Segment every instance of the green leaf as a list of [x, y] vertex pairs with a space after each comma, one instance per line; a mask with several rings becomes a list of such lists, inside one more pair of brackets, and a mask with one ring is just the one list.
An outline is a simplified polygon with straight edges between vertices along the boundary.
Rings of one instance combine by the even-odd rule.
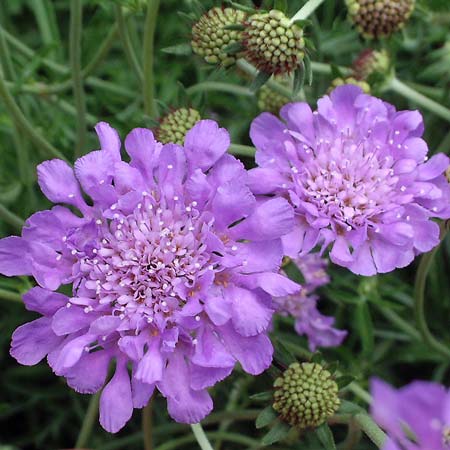
[[361, 412], [365, 410], [358, 405], [352, 402], [345, 400], [341, 400], [341, 403], [338, 412], [340, 414], [351, 414], [353, 415]]
[[230, 24], [232, 25], [227, 25], [222, 28], [226, 30], [237, 31], [243, 31], [245, 30], [245, 26], [242, 24]]
[[314, 363], [321, 364], [323, 361], [323, 355], [319, 351], [315, 353], [314, 353], [311, 358], [311, 362]]
[[338, 66], [333, 64], [331, 64], [331, 74], [333, 79], [338, 78], [342, 78], [343, 76], [343, 75]]
[[254, 13], [255, 11], [255, 9], [250, 7], [245, 6], [239, 3], [235, 2], [231, 0], [226, 0], [226, 3], [230, 4], [233, 7], [239, 10], [250, 13]]
[[271, 400], [273, 395], [271, 391], [265, 391], [263, 392], [257, 393], [250, 396], [249, 398], [254, 401], [260, 402], [264, 401], [265, 402]]
[[305, 55], [304, 60], [306, 76], [306, 81], [309, 86], [311, 86], [312, 85], [313, 77], [312, 67], [310, 57], [307, 55]]
[[318, 427], [315, 431], [317, 436], [319, 440], [323, 446], [326, 450], [336, 450], [336, 444], [335, 444], [333, 435], [331, 430], [327, 423], [325, 423]]
[[182, 43], [177, 45], [166, 47], [161, 49], [162, 52], [168, 54], [179, 55], [188, 56], [192, 54], [192, 50], [190, 44], [184, 43]]
[[306, 71], [305, 70], [305, 65], [304, 61], [302, 61], [299, 67], [295, 70], [294, 75], [293, 92], [293, 96], [297, 95], [297, 94], [303, 87], [305, 80]]
[[274, 2], [273, 9], [281, 11], [284, 13], [286, 13], [288, 8], [288, 5], [287, 0], [274, 0]]
[[355, 377], [354, 377], [350, 375], [344, 375], [339, 377], [335, 380], [340, 390], [341, 389], [345, 387], [355, 380]]
[[276, 338], [275, 339], [275, 359], [287, 366], [297, 361], [295, 357], [281, 341], [280, 339]]
[[327, 365], [327, 370], [332, 374], [333, 374], [337, 371], [339, 366], [339, 362], [337, 361], [335, 361]]
[[236, 43], [232, 43], [223, 48], [222, 51], [228, 54], [236, 54], [243, 51], [244, 49], [244, 47], [242, 43], [240, 42], [234, 42]]
[[265, 73], [267, 72], [260, 71], [252, 82], [250, 86], [250, 91], [255, 92], [259, 89], [270, 79], [271, 75], [270, 73]]
[[298, 19], [300, 20], [295, 20], [294, 23], [299, 26], [299, 27], [303, 29], [304, 28], [309, 26], [312, 25], [312, 21], [307, 19]]
[[263, 428], [264, 427], [268, 425], [272, 422], [277, 418], [277, 414], [276, 411], [271, 407], [273, 406], [268, 406], [262, 410], [256, 419], [255, 425], [257, 429]]
[[369, 355], [373, 352], [374, 346], [374, 335], [373, 324], [368, 303], [367, 301], [363, 300], [357, 305], [355, 313], [356, 326], [361, 339], [362, 348], [365, 355]]
[[270, 430], [262, 439], [262, 444], [266, 446], [272, 444], [281, 440], [286, 437], [289, 432], [290, 428], [287, 424], [278, 419]]

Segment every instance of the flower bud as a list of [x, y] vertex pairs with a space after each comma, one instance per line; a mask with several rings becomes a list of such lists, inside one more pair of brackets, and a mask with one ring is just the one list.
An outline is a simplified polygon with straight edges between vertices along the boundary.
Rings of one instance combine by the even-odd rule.
[[226, 67], [231, 65], [235, 62], [237, 55], [231, 52], [226, 49], [234, 44], [238, 45], [242, 39], [242, 30], [226, 28], [235, 25], [242, 25], [247, 15], [242, 11], [229, 8], [223, 8], [215, 7], [206, 12], [192, 28], [192, 39], [191, 43], [193, 51], [204, 59], [208, 64], [220, 64]]
[[155, 131], [155, 136], [158, 141], [164, 144], [169, 143], [173, 143], [181, 145], [183, 144], [186, 133], [201, 119], [200, 113], [196, 110], [192, 108], [180, 108], [171, 112], [162, 118], [158, 127]]
[[340, 403], [338, 396], [338, 388], [329, 371], [325, 370], [320, 364], [314, 363], [293, 363], [289, 367], [274, 383], [275, 390], [273, 408], [279, 413], [281, 418], [290, 425], [303, 429], [319, 426], [335, 413], [339, 407]]
[[384, 75], [384, 76], [388, 74], [390, 67], [390, 59], [386, 50], [379, 51], [371, 49], [367, 49], [362, 51], [354, 62], [352, 66], [354, 77], [360, 80], [369, 80], [373, 74]]
[[258, 107], [261, 111], [265, 112], [269, 112], [278, 115], [280, 108], [291, 101], [289, 98], [273, 90], [269, 86], [265, 85], [260, 88], [258, 93], [258, 97], [257, 101]]
[[365, 93], [369, 94], [371, 90], [370, 86], [366, 81], [362, 80], [360, 80], [352, 76], [348, 76], [344, 78], [340, 77], [336, 78], [332, 81], [327, 93], [329, 93], [337, 87], [340, 86], [347, 84], [352, 84], [360, 87]]
[[346, 0], [350, 20], [354, 23], [360, 33], [367, 38], [377, 38], [386, 37], [401, 29], [409, 18], [414, 8], [415, 0]]
[[244, 35], [245, 56], [247, 60], [253, 64], [261, 71], [272, 74], [277, 74], [288, 73], [296, 69], [303, 59], [305, 44], [303, 37], [303, 31], [298, 25], [291, 23], [289, 19], [280, 11], [276, 10], [272, 10], [267, 13], [258, 13], [251, 16], [247, 19]]

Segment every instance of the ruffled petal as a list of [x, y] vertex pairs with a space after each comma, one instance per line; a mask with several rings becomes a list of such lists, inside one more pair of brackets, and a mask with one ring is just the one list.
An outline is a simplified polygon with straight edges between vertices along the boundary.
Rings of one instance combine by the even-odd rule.
[[55, 334], [59, 336], [76, 332], [89, 326], [96, 316], [92, 316], [93, 313], [86, 313], [83, 307], [73, 305], [70, 307], [63, 307], [55, 313], [52, 319], [52, 328]]
[[23, 238], [12, 236], [0, 240], [0, 273], [6, 276], [31, 275], [32, 269], [29, 253], [29, 245]]
[[24, 294], [23, 299], [26, 309], [37, 312], [45, 316], [52, 316], [57, 310], [66, 305], [69, 300], [69, 298], [65, 295], [42, 288], [37, 286], [31, 289], [26, 293]]
[[199, 366], [211, 368], [212, 367], [222, 368], [225, 367], [233, 367], [236, 360], [227, 350], [222, 343], [209, 327], [205, 326], [197, 337], [197, 342], [194, 353], [191, 359], [192, 362]]
[[105, 430], [112, 433], [116, 433], [126, 424], [131, 417], [133, 412], [133, 407], [131, 386], [130, 379], [126, 366], [126, 361], [119, 360], [113, 377], [105, 387], [100, 398], [100, 423]]
[[95, 126], [95, 130], [99, 139], [100, 143], [101, 150], [108, 153], [111, 159], [116, 162], [121, 160], [120, 151], [121, 144], [119, 135], [115, 129], [111, 127], [108, 123], [104, 122], [100, 122]]
[[134, 376], [131, 380], [132, 394], [132, 400], [134, 408], [142, 408], [146, 406], [150, 400], [153, 394], [155, 388], [155, 384], [148, 384], [138, 380]]
[[201, 367], [191, 363], [190, 367], [191, 377], [191, 383], [190, 387], [195, 390], [202, 390], [215, 385], [217, 382], [221, 381], [231, 374], [234, 366], [219, 368]]
[[138, 364], [134, 377], [138, 380], [148, 384], [153, 384], [156, 382], [161, 380], [163, 375], [164, 362], [163, 357], [160, 351], [159, 346], [159, 339], [155, 339], [152, 343], [147, 351]]

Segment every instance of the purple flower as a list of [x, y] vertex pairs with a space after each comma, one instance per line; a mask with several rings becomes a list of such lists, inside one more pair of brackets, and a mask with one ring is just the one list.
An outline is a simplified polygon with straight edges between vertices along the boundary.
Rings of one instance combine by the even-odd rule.
[[316, 245], [321, 245], [323, 250], [331, 245], [330, 259], [335, 263], [348, 268], [356, 274], [367, 275], [387, 272], [408, 265], [418, 253], [427, 252], [439, 243], [439, 226], [430, 218], [450, 218], [450, 187], [443, 173], [449, 165], [449, 158], [443, 154], [437, 154], [427, 160], [428, 145], [420, 138], [423, 132], [422, 116], [416, 111], [396, 111], [393, 106], [377, 98], [364, 94], [357, 86], [347, 85], [338, 88], [318, 101], [318, 110], [313, 113], [307, 103], [292, 103], [285, 106], [280, 113], [285, 123], [269, 113], [263, 113], [252, 122], [251, 137], [257, 149], [256, 160], [259, 166], [250, 173], [251, 189], [258, 194], [275, 194], [289, 199], [296, 212], [296, 228], [283, 239], [286, 253], [293, 257], [310, 252]]
[[388, 432], [388, 439], [383, 448], [385, 450], [450, 450], [450, 390], [437, 383], [421, 381], [415, 381], [404, 387], [396, 390], [381, 380], [371, 379], [371, 392], [373, 396], [372, 414], [376, 422]]
[[[96, 126], [102, 150], [92, 152], [76, 161], [74, 170], [61, 160], [46, 161], [38, 167], [38, 181], [49, 201], [68, 205], [82, 213], [74, 213], [64, 205], [36, 213], [27, 220], [21, 236], [0, 240], [0, 272], [8, 276], [32, 275], [39, 284], [23, 296], [27, 309], [41, 313], [42, 317], [18, 328], [13, 335], [11, 353], [22, 365], [36, 364], [47, 355], [49, 364], [57, 375], [64, 376], [71, 387], [82, 393], [94, 393], [104, 386], [111, 361], [115, 361], [115, 372], [100, 396], [100, 422], [107, 431], [116, 432], [130, 419], [133, 409], [145, 406], [156, 387], [167, 399], [169, 414], [179, 422], [197, 423], [211, 411], [213, 403], [206, 389], [228, 376], [237, 362], [250, 374], [259, 374], [271, 364], [273, 349], [266, 332], [273, 313], [271, 297], [291, 294], [300, 289], [298, 285], [278, 273], [282, 257], [281, 237], [293, 227], [293, 210], [286, 200], [278, 198], [258, 202], [247, 186], [248, 175], [241, 163], [226, 152], [230, 142], [228, 133], [211, 120], [199, 121], [187, 134], [184, 147], [173, 144], [160, 145], [148, 129], [135, 129], [126, 137], [125, 146], [131, 162], [121, 161], [119, 135], [107, 123], [101, 123]], [[65, 284], [73, 284], [72, 298], [53, 291]], [[91, 198], [87, 203], [81, 189]]]
[[306, 335], [308, 339], [309, 349], [314, 352], [319, 347], [328, 347], [339, 346], [347, 335], [346, 331], [337, 329], [333, 327], [335, 321], [333, 317], [329, 317], [321, 314], [317, 308], [317, 304], [319, 297], [313, 293], [315, 289], [326, 284], [330, 281], [329, 277], [326, 271], [327, 261], [317, 253], [313, 253], [302, 256], [294, 261], [303, 276], [304, 282], [302, 285], [302, 290], [298, 293], [274, 299], [277, 310], [280, 314], [286, 315], [290, 315], [296, 319], [295, 324], [295, 330], [300, 335]]

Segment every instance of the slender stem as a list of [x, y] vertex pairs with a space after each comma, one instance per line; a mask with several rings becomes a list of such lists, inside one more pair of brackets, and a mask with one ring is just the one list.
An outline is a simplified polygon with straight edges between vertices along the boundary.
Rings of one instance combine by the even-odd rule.
[[383, 447], [386, 440], [386, 435], [377, 424], [373, 421], [371, 417], [366, 414], [360, 414], [354, 415], [354, 421], [358, 424], [361, 429], [370, 439], [377, 447], [381, 449]]
[[355, 448], [360, 441], [362, 436], [361, 430], [360, 428], [353, 418], [349, 421], [348, 425], [348, 429], [346, 438], [342, 446], [344, 450], [351, 450]]
[[140, 66], [138, 59], [134, 50], [128, 30], [126, 20], [123, 14], [122, 6], [118, 3], [116, 6], [116, 18], [118, 25], [119, 33], [125, 53], [127, 59], [129, 64], [133, 69], [137, 77], [139, 82], [142, 82], [143, 76], [142, 69]]
[[197, 441], [199, 445], [202, 450], [213, 450], [213, 448], [210, 443], [200, 423], [196, 423], [198, 424], [193, 424], [192, 423], [191, 428]]
[[235, 144], [231, 144], [229, 148], [229, 152], [232, 154], [250, 157], [253, 157], [255, 154], [255, 148], [250, 146]]
[[18, 302], [22, 303], [22, 298], [21, 294], [20, 294], [3, 289], [0, 289], [0, 299], [16, 302]]
[[345, 389], [351, 391], [351, 392], [362, 400], [369, 404], [371, 403], [372, 398], [370, 394], [355, 382], [351, 382]]
[[399, 80], [393, 76], [387, 88], [406, 98], [420, 106], [430, 111], [449, 122], [450, 122], [450, 109], [445, 107], [415, 90], [409, 86]]
[[383, 306], [379, 306], [378, 309], [381, 314], [385, 317], [393, 324], [397, 326], [397, 328], [401, 330], [415, 340], [420, 340], [421, 338], [420, 333], [408, 322], [398, 315], [395, 311], [388, 309]]
[[[416, 323], [419, 331], [424, 342], [429, 348], [434, 350], [447, 359], [450, 357], [450, 349], [445, 345], [438, 341], [432, 334], [428, 326], [425, 315], [425, 293], [426, 279], [435, 255], [439, 247], [437, 247], [430, 252], [423, 255], [418, 268], [415, 281], [414, 292], [414, 308]], [[446, 229], [444, 230], [442, 238], [444, 238], [446, 233]]]
[[308, 18], [324, 1], [325, 0], [308, 0], [305, 5], [297, 11], [297, 13], [290, 19], [291, 23], [293, 23], [298, 20], [304, 20]]
[[88, 442], [95, 422], [96, 422], [98, 414], [99, 401], [100, 393], [97, 393], [91, 397], [82, 425], [81, 429], [75, 444], [75, 449], [86, 447]]
[[149, 403], [143, 408], [142, 413], [142, 425], [144, 441], [144, 450], [153, 450], [153, 431], [152, 408], [152, 399], [150, 399]]
[[148, 0], [146, 20], [145, 21], [143, 51], [143, 68], [144, 72], [143, 85], [144, 112], [152, 118], [156, 118], [157, 112], [155, 99], [154, 74], [154, 38], [156, 26], [156, 22], [160, 0]]
[[75, 158], [82, 155], [86, 146], [86, 106], [81, 66], [81, 47], [82, 25], [82, 0], [71, 0], [70, 38], [69, 42], [70, 52], [70, 62], [72, 73], [73, 90], [75, 105], [77, 111], [76, 122], [77, 136], [75, 146]]
[[200, 92], [213, 91], [217, 91], [224, 92], [237, 95], [254, 97], [254, 93], [247, 88], [230, 83], [218, 82], [210, 81], [206, 81], [193, 85], [186, 89], [187, 95], [192, 95]]
[[[311, 67], [313, 71], [314, 72], [320, 74], [331, 75], [332, 73], [332, 68], [330, 64], [328, 64], [320, 62], [311, 62]], [[347, 75], [351, 73], [351, 69], [342, 66], [338, 66], [338, 70], [344, 75]]]
[[15, 228], [19, 230], [21, 230], [22, 227], [24, 222], [21, 218], [12, 212], [7, 209], [4, 205], [0, 204], [0, 218]]

